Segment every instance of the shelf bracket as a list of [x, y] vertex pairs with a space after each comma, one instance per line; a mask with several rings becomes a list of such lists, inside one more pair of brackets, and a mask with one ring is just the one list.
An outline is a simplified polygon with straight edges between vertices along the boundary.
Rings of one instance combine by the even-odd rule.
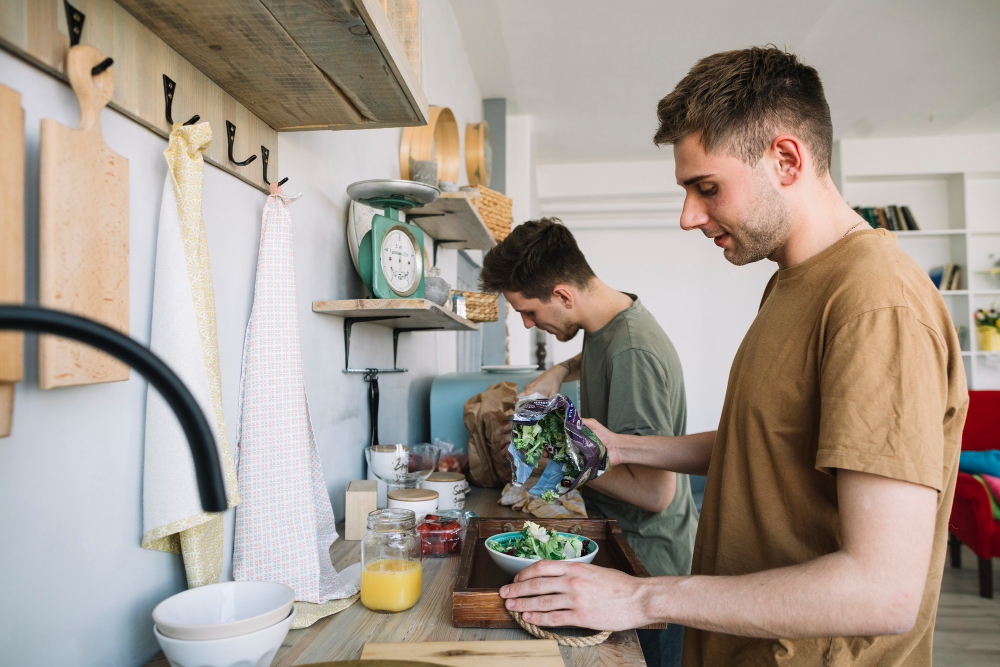
[[397, 367], [398, 339], [401, 333], [420, 331], [437, 331], [444, 330], [444, 327], [434, 327], [432, 328], [424, 327], [422, 328], [395, 328], [393, 331], [393, 359], [394, 369], [398, 368]]
[[[356, 374], [368, 372], [373, 369], [354, 369], [350, 368], [349, 360], [352, 328], [355, 323], [359, 323], [398, 319], [405, 319], [409, 317], [408, 315], [401, 315], [398, 316], [351, 317], [353, 318], [344, 318], [345, 363], [345, 367], [343, 372]], [[407, 369], [399, 369], [395, 367], [395, 353], [394, 356], [394, 369], [376, 369], [379, 373], [400, 372], [406, 372]]]
[[440, 245], [448, 243], [466, 242], [466, 239], [443, 239], [437, 240], [437, 239], [433, 241], [433, 262], [432, 266], [437, 266], [437, 259], [438, 249]]

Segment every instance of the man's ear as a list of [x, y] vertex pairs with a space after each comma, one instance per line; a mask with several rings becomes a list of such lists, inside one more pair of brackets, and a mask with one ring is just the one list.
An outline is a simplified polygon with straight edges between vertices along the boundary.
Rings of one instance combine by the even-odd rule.
[[565, 284], [557, 284], [553, 290], [553, 297], [559, 301], [565, 309], [571, 309], [575, 303], [575, 299], [576, 297], [574, 289], [569, 285]]
[[806, 156], [804, 146], [798, 138], [792, 135], [784, 134], [775, 138], [771, 145], [769, 151], [775, 159], [778, 181], [783, 186], [789, 186], [794, 184], [805, 169]]

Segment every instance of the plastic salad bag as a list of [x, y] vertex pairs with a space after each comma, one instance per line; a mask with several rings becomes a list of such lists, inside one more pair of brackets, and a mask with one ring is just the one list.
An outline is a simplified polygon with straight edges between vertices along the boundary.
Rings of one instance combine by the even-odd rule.
[[525, 488], [528, 493], [550, 502], [602, 474], [609, 467], [606, 449], [594, 432], [585, 426], [571, 400], [561, 393], [549, 397], [533, 394], [518, 401], [515, 406], [511, 441], [508, 451], [513, 473], [512, 484]]

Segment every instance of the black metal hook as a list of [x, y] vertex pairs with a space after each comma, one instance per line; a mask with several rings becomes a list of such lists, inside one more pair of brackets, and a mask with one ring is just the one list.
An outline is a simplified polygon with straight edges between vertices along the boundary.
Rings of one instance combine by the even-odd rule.
[[257, 157], [255, 154], [243, 161], [237, 161], [234, 156], [233, 152], [235, 139], [236, 127], [233, 123], [228, 120], [226, 120], [228, 147], [228, 154], [229, 160], [238, 166], [245, 166], [254, 161]]
[[[85, 14], [74, 7], [64, 0], [64, 7], [66, 14], [67, 24], [71, 47], [78, 45], [80, 41], [85, 20]], [[100, 63], [92, 68], [91, 72], [93, 76], [97, 76], [112, 66], [114, 60], [110, 57], [107, 57]]]
[[78, 45], [81, 37], [83, 25], [85, 20], [85, 15], [77, 9], [64, 0], [64, 7], [66, 14], [70, 43], [70, 47]]
[[112, 66], [114, 60], [110, 57], [106, 57], [102, 62], [97, 65], [93, 67], [91, 71], [93, 76], [97, 76]]
[[[269, 150], [265, 146], [261, 145], [261, 152], [263, 171], [263, 179], [266, 184], [270, 185], [270, 181], [268, 180], [267, 173], [269, 157]], [[279, 187], [289, 180], [287, 176], [276, 183]]]
[[[171, 128], [173, 126], [172, 113], [172, 102], [177, 84], [165, 74], [162, 75], [163, 81], [166, 120]], [[196, 114], [182, 125], [192, 125], [200, 120], [200, 116]]]

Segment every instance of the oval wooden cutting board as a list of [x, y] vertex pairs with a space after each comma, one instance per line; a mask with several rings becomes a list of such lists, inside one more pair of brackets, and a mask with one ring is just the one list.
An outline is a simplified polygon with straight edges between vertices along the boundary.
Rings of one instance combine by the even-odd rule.
[[[0, 262], [0, 303], [19, 304], [24, 301], [24, 164], [25, 150], [24, 117], [20, 93], [0, 84], [0, 146], [4, 147], [6, 158], [0, 161]], [[23, 377], [23, 335], [19, 332], [0, 332], [0, 438], [10, 434], [13, 418], [14, 384]]]
[[[105, 59], [102, 53], [90, 45], [76, 45], [67, 54], [67, 72], [80, 106], [80, 124], [75, 130], [48, 118], [41, 121], [39, 234], [40, 238], [40, 304], [90, 318], [129, 334], [129, 286], [128, 263], [129, 183], [128, 160], [111, 150], [104, 141], [100, 126], [100, 112], [114, 94], [114, 76], [110, 68], [93, 77], [91, 69]], [[128, 366], [91, 347], [59, 337], [41, 336], [39, 342], [39, 385], [44, 389], [125, 380], [130, 376]]]

